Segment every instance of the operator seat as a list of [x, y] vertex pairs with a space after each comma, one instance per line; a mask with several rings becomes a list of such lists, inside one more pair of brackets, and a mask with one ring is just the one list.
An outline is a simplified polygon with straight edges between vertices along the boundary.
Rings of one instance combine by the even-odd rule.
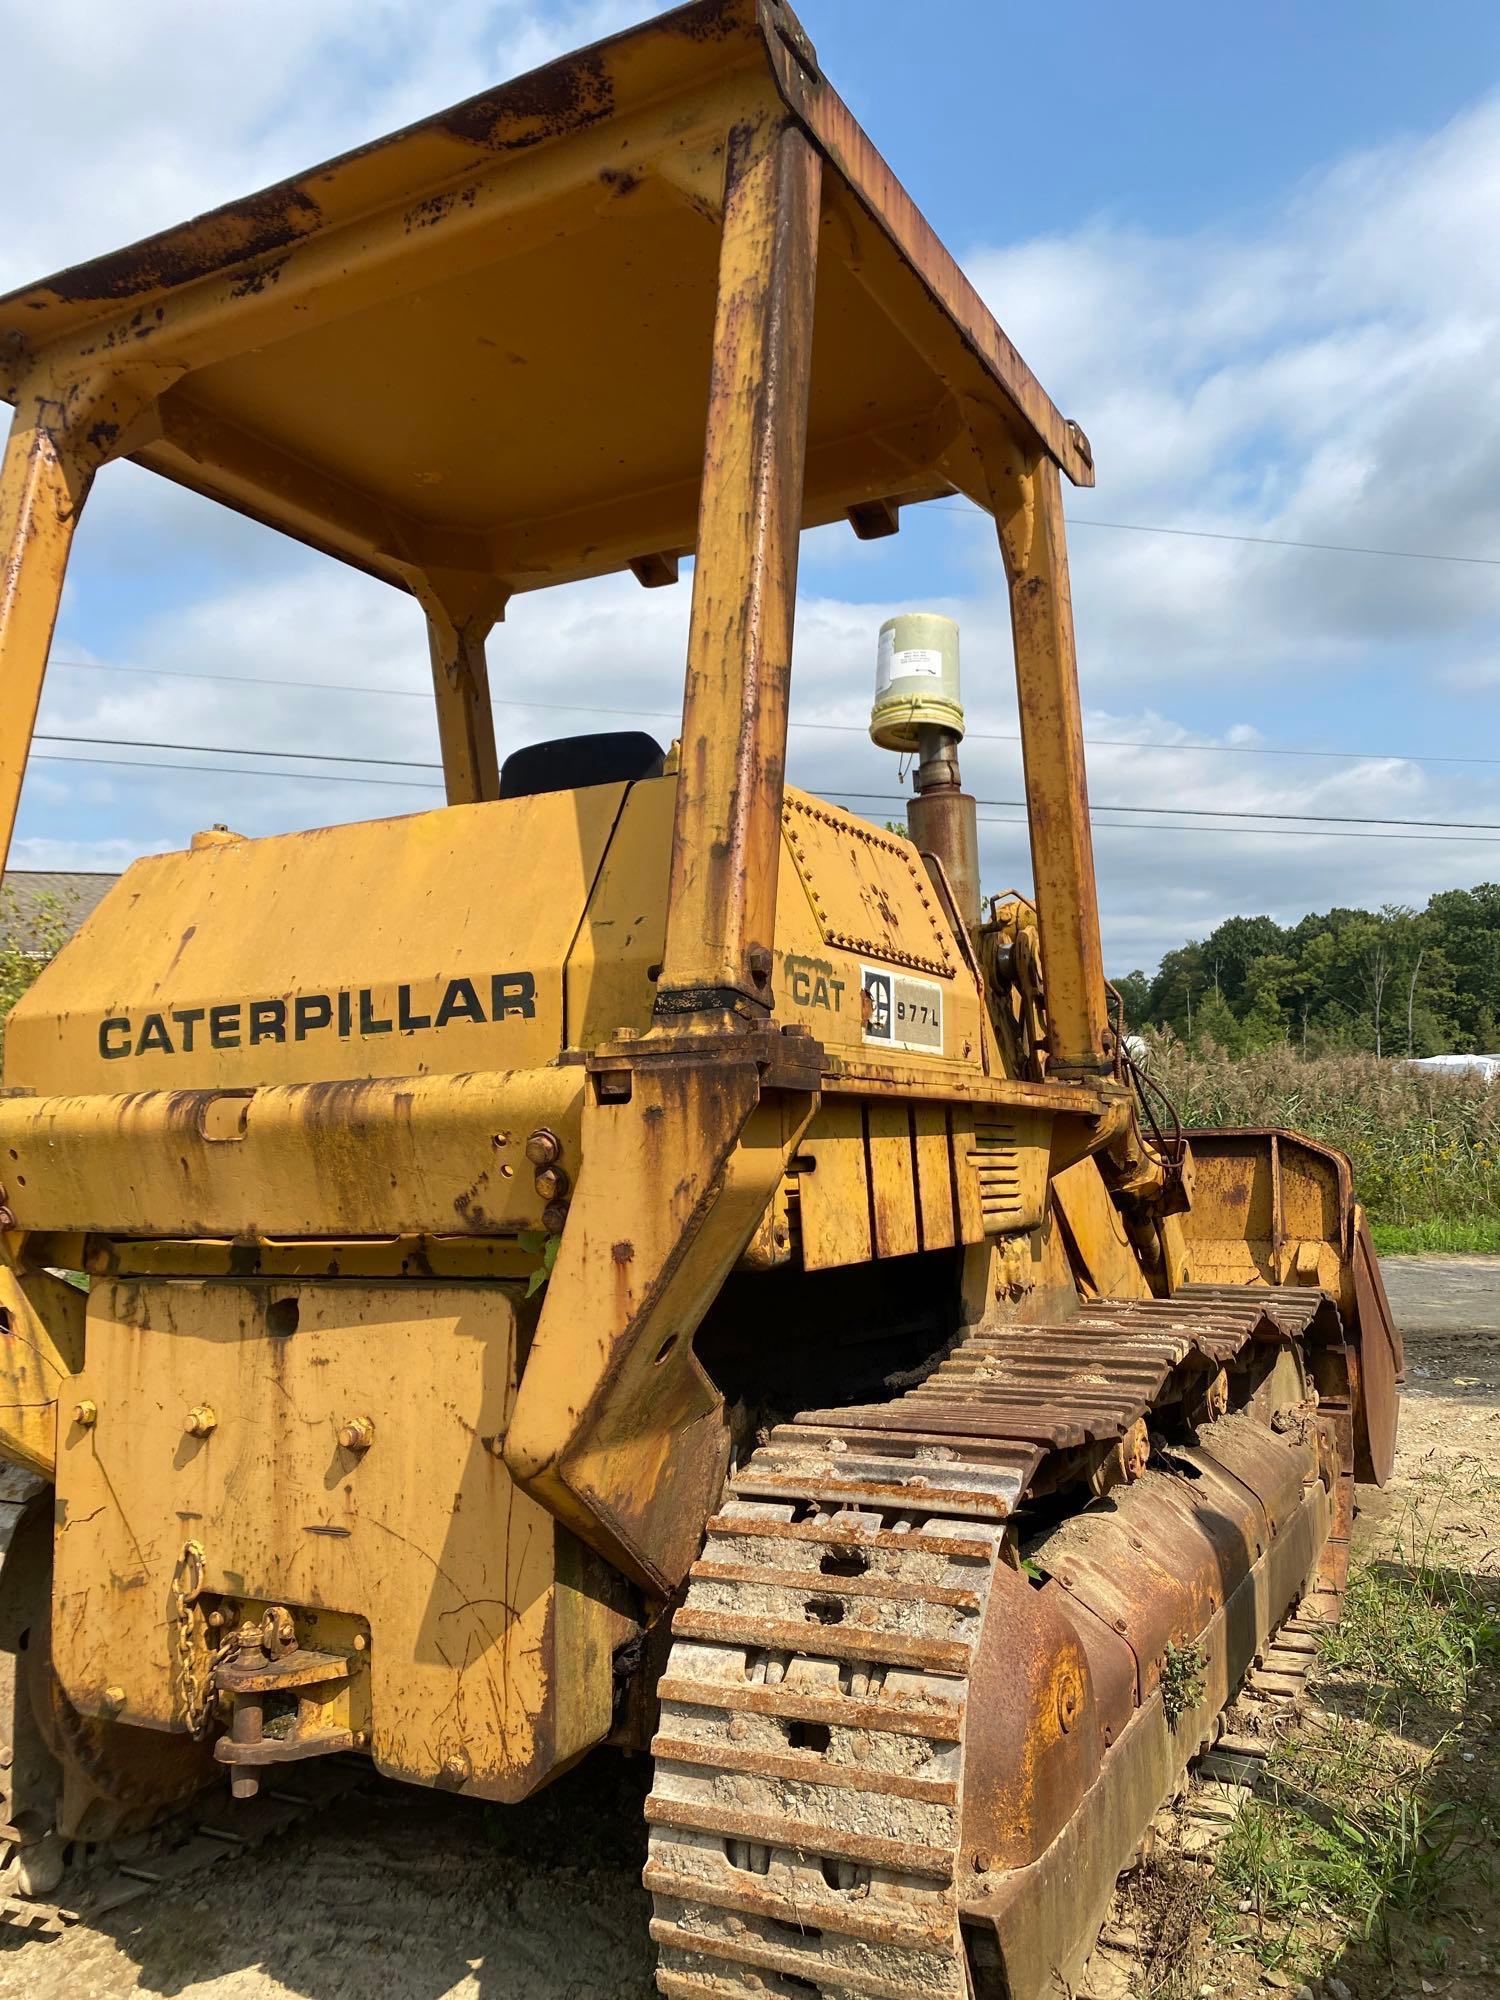
[[498, 797], [508, 799], [662, 776], [666, 753], [653, 737], [641, 731], [622, 731], [582, 734], [535, 743], [512, 752], [501, 765]]

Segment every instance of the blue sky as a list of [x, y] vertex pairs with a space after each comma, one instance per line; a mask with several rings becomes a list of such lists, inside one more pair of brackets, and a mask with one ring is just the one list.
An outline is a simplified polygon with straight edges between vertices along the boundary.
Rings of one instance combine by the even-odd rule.
[[[966, 1], [806, 0], [800, 11], [830, 74], [1060, 404], [1093, 438], [1099, 487], [1068, 499], [1094, 803], [1500, 822], [1500, 763], [1454, 761], [1498, 756], [1500, 569], [1272, 547], [1285, 539], [1500, 558], [1500, 10], [1491, 5], [1015, 6]], [[415, 0], [263, 0], [253, 16], [171, 0], [62, 0], [7, 27], [16, 74], [47, 73], [52, 86], [9, 107], [0, 152], [9, 199], [0, 244], [0, 285], [18, 283], [277, 178], [650, 11], [614, 0], [453, 0], [437, 12]], [[123, 466], [102, 478], [80, 534], [42, 725], [57, 734], [435, 756], [420, 623], [395, 596]], [[895, 771], [861, 736], [877, 624], [904, 604], [951, 609], [963, 623], [970, 787], [988, 800], [1019, 795], [1004, 605], [990, 529], [957, 503], [908, 518], [898, 542], [865, 546], [823, 530], [804, 545], [794, 709], [793, 747], [793, 777], [828, 790], [895, 790]], [[1339, 839], [1254, 821], [1132, 825], [1118, 817], [1096, 835], [1109, 963], [1123, 973], [1238, 909], [1293, 919], [1310, 907], [1406, 900], [1500, 875], [1500, 835], [1452, 838], [1364, 826]], [[17, 866], [113, 866], [221, 818], [253, 833], [422, 806], [420, 790], [37, 763], [23, 799]], [[679, 701], [687, 590], [647, 593], [612, 581], [519, 602], [492, 645], [496, 694], [560, 705], [498, 711], [507, 742], [581, 726], [600, 705], [668, 710]], [[998, 889], [1028, 875], [1023, 833], [998, 806], [983, 826], [986, 881]], [[1104, 522], [1191, 528], [1225, 541], [1130, 532]], [[67, 102], [71, 147], [60, 163], [50, 120]], [[338, 695], [307, 681], [390, 688], [381, 696]], [[1290, 748], [1365, 753], [1360, 758], [1269, 755]]]

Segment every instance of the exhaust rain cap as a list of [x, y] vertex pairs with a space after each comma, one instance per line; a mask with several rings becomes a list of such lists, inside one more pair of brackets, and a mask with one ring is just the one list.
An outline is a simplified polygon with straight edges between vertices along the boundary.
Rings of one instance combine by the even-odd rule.
[[938, 727], [961, 739], [965, 728], [959, 681], [959, 628], [954, 620], [939, 614], [918, 612], [896, 615], [881, 625], [878, 642], [875, 695], [869, 731], [877, 746], [911, 754], [918, 751], [920, 729]]

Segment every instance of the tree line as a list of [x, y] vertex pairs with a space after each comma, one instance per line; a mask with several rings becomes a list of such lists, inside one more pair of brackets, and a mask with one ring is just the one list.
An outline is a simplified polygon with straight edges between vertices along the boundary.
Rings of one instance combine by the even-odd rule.
[[1286, 1043], [1305, 1056], [1357, 1049], [1388, 1057], [1500, 1050], [1500, 885], [1482, 884], [1470, 890], [1440, 891], [1420, 910], [1392, 904], [1375, 911], [1338, 908], [1284, 928], [1268, 916], [1230, 917], [1205, 938], [1166, 954], [1154, 978], [1138, 970], [1117, 982], [1130, 1030], [1168, 1027], [1189, 1046], [1203, 1038], [1235, 1055]]

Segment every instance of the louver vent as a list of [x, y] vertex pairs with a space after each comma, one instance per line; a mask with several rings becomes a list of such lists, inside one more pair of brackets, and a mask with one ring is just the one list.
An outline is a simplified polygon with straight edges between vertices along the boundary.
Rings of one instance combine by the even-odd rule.
[[1024, 1146], [1016, 1124], [1007, 1122], [981, 1122], [976, 1125], [973, 1151], [969, 1154], [978, 1181], [985, 1234], [990, 1234], [1034, 1227], [1040, 1224], [1047, 1154], [1034, 1144]]

